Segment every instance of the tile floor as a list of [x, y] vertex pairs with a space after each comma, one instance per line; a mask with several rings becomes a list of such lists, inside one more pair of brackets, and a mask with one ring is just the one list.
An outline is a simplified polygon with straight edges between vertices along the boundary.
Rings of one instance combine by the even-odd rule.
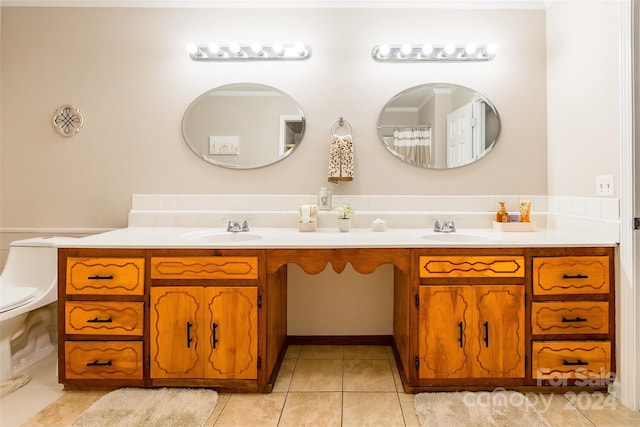
[[[390, 347], [375, 346], [289, 346], [272, 394], [219, 394], [219, 402], [205, 426], [386, 426], [420, 426], [413, 409], [413, 395], [404, 394]], [[33, 427], [66, 425], [106, 392], [64, 392], [55, 377], [56, 361], [54, 356], [33, 367], [30, 373], [33, 379], [26, 386], [0, 400], [0, 427], [22, 426]], [[532, 394], [528, 396], [553, 427], [592, 426], [640, 426], [640, 414], [625, 407], [609, 396], [587, 393], [580, 395], [548, 395]]]

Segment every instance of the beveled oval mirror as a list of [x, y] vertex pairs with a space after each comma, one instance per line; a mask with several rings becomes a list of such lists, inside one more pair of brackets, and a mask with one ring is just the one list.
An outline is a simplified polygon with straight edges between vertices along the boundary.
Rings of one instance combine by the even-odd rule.
[[387, 149], [396, 157], [414, 166], [432, 169], [446, 169], [460, 167], [474, 162], [485, 156], [495, 146], [500, 130], [500, 120], [496, 108], [485, 96], [472, 89], [450, 83], [433, 83], [413, 87], [401, 92], [389, 100], [382, 109], [378, 122], [378, 134]]
[[217, 87], [206, 92], [193, 101], [185, 112], [182, 123], [182, 130], [185, 141], [194, 153], [206, 161], [219, 166], [237, 169], [251, 169], [270, 165], [290, 155], [299, 145], [305, 131], [305, 121], [303, 112], [294, 100], [285, 93], [272, 87], [255, 83], [239, 83]]

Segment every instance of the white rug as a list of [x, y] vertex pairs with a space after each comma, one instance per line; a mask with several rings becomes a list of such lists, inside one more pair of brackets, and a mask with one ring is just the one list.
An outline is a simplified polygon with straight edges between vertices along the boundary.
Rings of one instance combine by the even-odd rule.
[[467, 427], [503, 427], [549, 427], [549, 424], [523, 393], [502, 390], [491, 392], [452, 392], [422, 393], [415, 396], [414, 407], [422, 427]]
[[30, 376], [26, 374], [17, 374], [0, 383], [0, 398], [5, 396], [15, 391], [26, 384], [31, 380]]
[[149, 427], [156, 426], [160, 427], [203, 426], [217, 404], [218, 396], [216, 391], [207, 389], [164, 388], [158, 389], [122, 388], [109, 393], [94, 403], [70, 425], [74, 427], [106, 427], [119, 426], [123, 427], [142, 426]]

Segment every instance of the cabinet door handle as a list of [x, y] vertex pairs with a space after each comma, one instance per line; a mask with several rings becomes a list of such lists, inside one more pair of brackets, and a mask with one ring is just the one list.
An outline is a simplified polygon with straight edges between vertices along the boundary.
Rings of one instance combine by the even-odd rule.
[[186, 330], [187, 344], [187, 348], [190, 348], [190, 344], [192, 340], [190, 332], [191, 332], [192, 323], [191, 322], [187, 322], [186, 325]]
[[217, 342], [219, 341], [217, 338], [217, 332], [218, 324], [214, 322], [212, 325], [212, 345], [213, 349], [216, 349]]
[[94, 360], [93, 362], [90, 362], [85, 365], [88, 367], [95, 367], [108, 366], [112, 366], [112, 360], [110, 360], [106, 362], [98, 362], [98, 360]]
[[563, 316], [562, 318], [562, 322], [564, 323], [579, 322], [586, 322], [587, 320], [586, 318], [582, 318], [578, 316], [572, 319], [567, 319], [567, 318]]
[[487, 348], [489, 347], [489, 322], [487, 321], [484, 322], [485, 334], [484, 341]]
[[113, 323], [112, 318], [102, 319], [97, 318], [99, 317], [95, 317], [95, 318], [86, 320], [86, 323]]
[[459, 322], [458, 324], [459, 332], [459, 338], [458, 336], [459, 345], [462, 349], [463, 345], [463, 322]]
[[97, 275], [93, 275], [95, 276], [90, 276], [89, 275], [88, 280], [113, 280], [114, 278], [114, 276], [113, 275], [105, 276]]
[[578, 360], [574, 362], [566, 361], [568, 360], [563, 360], [563, 365], [566, 366], [585, 366], [589, 364], [590, 363], [578, 359]]
[[563, 279], [588, 279], [589, 276], [587, 275], [583, 275], [579, 274], [575, 275], [570, 275], [564, 274], [563, 277]]

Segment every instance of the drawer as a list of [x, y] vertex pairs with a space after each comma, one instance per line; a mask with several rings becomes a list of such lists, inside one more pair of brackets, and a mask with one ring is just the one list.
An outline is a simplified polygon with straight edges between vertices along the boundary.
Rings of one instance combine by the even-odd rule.
[[74, 334], [111, 335], [143, 336], [144, 311], [143, 302], [102, 302], [92, 301], [90, 302], [65, 302], [65, 334]]
[[421, 278], [434, 278], [453, 277], [462, 278], [466, 277], [470, 278], [487, 277], [524, 277], [525, 272], [523, 256], [420, 256], [419, 260], [420, 266], [419, 270]]
[[80, 258], [68, 257], [67, 261], [66, 274], [66, 293], [70, 295], [144, 295], [144, 258]]
[[534, 335], [541, 334], [607, 334], [609, 331], [609, 304], [606, 302], [589, 302], [582, 301], [578, 302], [532, 302], [532, 332]]
[[106, 341], [102, 342], [96, 341], [66, 341], [65, 346], [65, 375], [67, 379], [143, 379], [143, 343], [135, 341]]
[[537, 257], [533, 259], [533, 291], [535, 295], [583, 294], [604, 294], [609, 293], [609, 256], [570, 256], [568, 257]]
[[152, 257], [151, 262], [151, 278], [154, 279], [258, 279], [258, 257], [241, 257], [213, 256], [211, 257]]
[[556, 379], [609, 378], [611, 362], [611, 343], [607, 341], [552, 341], [548, 342], [532, 342], [532, 374], [534, 379]]

